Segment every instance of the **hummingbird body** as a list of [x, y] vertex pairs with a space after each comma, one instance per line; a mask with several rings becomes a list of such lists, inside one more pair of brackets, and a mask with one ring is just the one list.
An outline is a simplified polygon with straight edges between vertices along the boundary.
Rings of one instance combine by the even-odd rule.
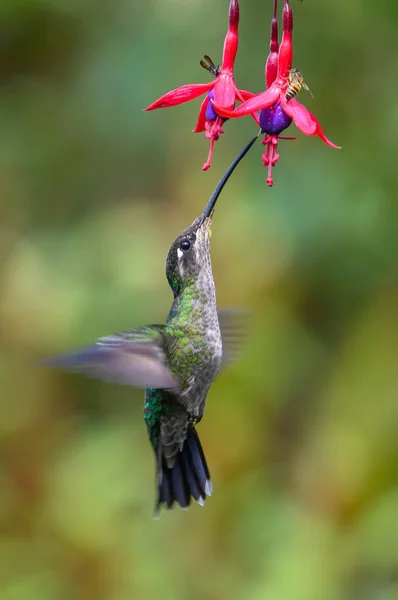
[[[188, 505], [191, 495], [202, 504], [206, 493], [211, 493], [211, 485], [207, 467], [198, 437], [191, 430], [202, 417], [208, 391], [219, 370], [222, 360], [222, 341], [216, 305], [215, 289], [210, 256], [210, 223], [205, 221], [200, 227], [198, 218], [171, 246], [166, 263], [166, 275], [174, 294], [174, 300], [164, 328], [164, 348], [166, 365], [179, 381], [180, 387], [178, 393], [152, 388], [145, 390], [144, 416], [150, 439], [157, 457], [159, 496], [158, 501], [170, 506], [174, 497], [182, 506]], [[193, 452], [197, 461], [202, 462], [202, 472], [196, 475], [196, 489], [191, 489], [186, 472]], [[177, 483], [172, 481], [173, 473], [179, 470]], [[185, 448], [187, 437], [191, 438], [191, 449]], [[182, 462], [189, 454], [186, 465]], [[185, 484], [178, 487], [178, 480]]]
[[209, 216], [197, 218], [171, 245], [166, 260], [166, 275], [174, 297], [165, 325], [151, 325], [99, 338], [95, 345], [48, 360], [45, 364], [83, 373], [110, 381], [145, 387], [144, 417], [150, 440], [156, 455], [158, 492], [156, 512], [162, 503], [169, 508], [176, 502], [185, 508], [189, 506], [192, 497], [202, 505], [212, 489], [209, 472], [195, 426], [201, 420], [204, 410], [207, 393], [220, 368], [223, 355], [223, 346], [216, 304], [215, 288], [211, 265], [210, 250], [210, 230], [213, 211]]
[[[169, 369], [179, 380], [181, 388], [178, 400], [191, 416], [197, 419], [202, 416], [207, 393], [220, 367], [222, 359], [222, 341], [216, 304], [216, 296], [210, 256], [210, 236], [211, 216], [198, 227], [201, 219], [196, 219], [192, 225], [174, 242], [169, 251], [166, 263], [166, 275], [174, 294], [174, 300], [168, 316], [165, 329], [169, 339], [167, 351]], [[191, 247], [185, 251], [179, 248], [189, 243]]]
[[211, 225], [215, 204], [223, 187], [234, 169], [256, 140], [257, 135], [244, 148], [229, 167], [213, 193], [202, 214], [171, 244], [166, 261], [166, 276], [175, 297], [165, 324], [147, 326], [99, 338], [95, 344], [42, 362], [43, 365], [61, 368], [109, 381], [145, 388], [144, 418], [156, 458], [158, 494], [156, 508], [156, 513], [162, 504], [169, 508], [176, 502], [187, 509], [193, 497], [201, 506], [212, 490], [208, 467], [195, 426], [202, 418], [209, 389], [219, 370], [222, 362], [233, 359], [237, 338], [233, 311], [217, 311], [215, 288], [211, 265], [210, 248]]

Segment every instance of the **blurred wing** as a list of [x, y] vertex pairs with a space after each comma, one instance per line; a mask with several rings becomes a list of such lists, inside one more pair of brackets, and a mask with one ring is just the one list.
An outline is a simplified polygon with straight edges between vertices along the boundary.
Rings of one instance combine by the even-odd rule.
[[179, 386], [178, 381], [165, 364], [165, 354], [162, 347], [163, 336], [161, 332], [147, 328], [116, 334], [100, 338], [95, 344], [42, 361], [42, 365], [84, 374], [88, 376], [110, 382], [114, 382], [124, 385], [146, 388], [150, 387], [177, 390]]
[[248, 312], [242, 309], [230, 308], [218, 309], [218, 315], [223, 347], [223, 357], [222, 362], [223, 366], [231, 364], [240, 358], [244, 351], [247, 339], [248, 323]]

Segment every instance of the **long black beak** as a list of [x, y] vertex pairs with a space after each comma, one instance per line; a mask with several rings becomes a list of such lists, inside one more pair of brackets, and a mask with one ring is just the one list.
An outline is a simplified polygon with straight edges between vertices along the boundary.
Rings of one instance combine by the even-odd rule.
[[206, 206], [201, 216], [201, 223], [203, 223], [212, 213], [214, 211], [215, 205], [223, 189], [229, 178], [237, 166], [247, 153], [256, 141], [261, 132], [261, 129], [258, 134], [249, 141], [236, 157], [230, 165], [217, 185]]

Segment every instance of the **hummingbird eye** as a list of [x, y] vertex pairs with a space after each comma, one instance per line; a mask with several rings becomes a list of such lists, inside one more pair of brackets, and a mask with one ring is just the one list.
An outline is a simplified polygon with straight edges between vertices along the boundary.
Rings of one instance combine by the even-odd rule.
[[180, 246], [181, 250], [185, 251], [189, 250], [191, 246], [191, 242], [189, 240], [185, 239], [180, 242]]

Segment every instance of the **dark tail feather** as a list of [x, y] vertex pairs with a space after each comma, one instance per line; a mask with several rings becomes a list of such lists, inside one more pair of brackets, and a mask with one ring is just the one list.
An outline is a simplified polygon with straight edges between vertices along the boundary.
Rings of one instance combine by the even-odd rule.
[[183, 508], [188, 508], [191, 502], [191, 498], [194, 498], [199, 504], [204, 505], [206, 495], [210, 496], [212, 492], [212, 486], [209, 472], [203, 450], [197, 433], [194, 427], [190, 427], [182, 451], [177, 454], [176, 461], [172, 468], [167, 466], [166, 461], [159, 448], [157, 457], [158, 471], [158, 498], [155, 510], [155, 518], [159, 517], [160, 507], [162, 504], [168, 509], [172, 507], [175, 501]]

